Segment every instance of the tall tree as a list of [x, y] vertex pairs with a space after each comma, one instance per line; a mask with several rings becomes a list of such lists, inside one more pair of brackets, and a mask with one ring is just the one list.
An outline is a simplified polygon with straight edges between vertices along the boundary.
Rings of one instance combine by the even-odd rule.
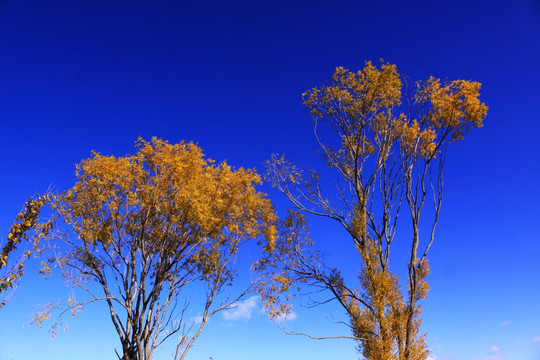
[[[276, 316], [289, 310], [288, 300], [299, 284], [307, 284], [327, 291], [332, 299], [337, 300], [349, 316], [349, 324], [364, 358], [372, 360], [424, 360], [430, 354], [420, 329], [421, 322], [419, 301], [427, 297], [428, 285], [426, 278], [429, 270], [427, 254], [433, 243], [443, 195], [443, 167], [448, 144], [461, 140], [471, 128], [480, 128], [487, 113], [487, 106], [479, 100], [480, 83], [462, 80], [444, 83], [433, 77], [417, 84], [411, 94], [402, 94], [403, 82], [394, 65], [381, 63], [379, 69], [368, 61], [363, 70], [353, 72], [338, 67], [328, 84], [303, 93], [304, 103], [313, 116], [315, 133], [327, 166], [335, 175], [336, 190], [324, 193], [319, 173], [313, 170], [304, 172], [281, 156], [275, 155], [268, 161], [268, 179], [292, 201], [296, 209], [283, 223], [284, 231], [278, 239], [276, 247], [258, 267], [266, 282], [260, 289], [269, 311]], [[304, 213], [333, 219], [344, 228], [360, 256], [358, 284], [353, 285], [343, 277], [340, 268], [331, 266], [315, 251], [306, 235]], [[406, 290], [400, 287], [399, 268], [390, 266], [391, 245], [395, 240], [408, 243], [410, 255], [406, 270], [408, 278]], [[410, 239], [403, 230], [398, 233], [398, 216], [403, 205], [412, 228]], [[421, 238], [420, 227], [431, 229]], [[324, 131], [318, 131], [321, 121], [328, 127]], [[328, 139], [323, 135], [338, 135]]]
[[[183, 142], [173, 145], [154, 137], [150, 143], [139, 139], [137, 154], [123, 157], [104, 156], [97, 153], [77, 166], [77, 182], [71, 189], [58, 197], [53, 206], [63, 223], [68, 225], [67, 231], [59, 237], [65, 243], [56, 250], [61, 252], [55, 259], [63, 274], [73, 285], [86, 291], [89, 301], [78, 301], [72, 298], [64, 305], [63, 310], [78, 311], [82, 306], [95, 301], [105, 302], [122, 346], [122, 354], [116, 353], [123, 360], [149, 360], [157, 347], [174, 334], [178, 336], [175, 358], [183, 359], [195, 340], [211, 317], [219, 311], [229, 308], [246, 293], [247, 289], [233, 294], [230, 288], [237, 274], [234, 265], [240, 247], [252, 241], [271, 247], [275, 238], [274, 214], [270, 201], [253, 187], [262, 181], [254, 170], [240, 168], [235, 171], [224, 162], [217, 164], [205, 157], [198, 145]], [[39, 323], [45, 319], [56, 306], [51, 306], [35, 320]], [[200, 301], [200, 313], [190, 314], [190, 305], [194, 307]], [[195, 290], [195, 298], [190, 298]]]
[[[38, 223], [38, 218], [42, 207], [50, 200], [50, 196], [47, 194], [43, 196], [37, 195], [35, 199], [31, 198], [26, 202], [24, 208], [17, 216], [8, 233], [7, 240], [0, 249], [0, 308], [2, 308], [13, 294], [18, 282], [24, 273], [24, 263], [26, 259], [41, 252], [39, 248], [39, 239], [47, 235], [52, 224], [49, 222]], [[13, 255], [20, 244], [32, 240], [32, 247], [19, 256], [15, 260]], [[35, 233], [31, 234], [32, 230]]]

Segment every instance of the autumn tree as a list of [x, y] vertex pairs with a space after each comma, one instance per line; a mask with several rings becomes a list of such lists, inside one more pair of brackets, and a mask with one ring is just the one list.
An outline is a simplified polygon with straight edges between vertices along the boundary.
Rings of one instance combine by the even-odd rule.
[[[428, 253], [433, 243], [443, 196], [443, 167], [448, 145], [462, 139], [471, 128], [480, 128], [487, 112], [487, 106], [479, 100], [480, 83], [462, 80], [444, 82], [433, 77], [417, 83], [412, 91], [403, 90], [403, 80], [394, 65], [381, 63], [379, 68], [368, 61], [363, 69], [355, 73], [338, 67], [327, 85], [311, 89], [303, 94], [303, 101], [313, 117], [316, 137], [327, 167], [334, 173], [336, 190], [325, 189], [316, 170], [303, 171], [282, 156], [274, 155], [268, 162], [268, 179], [291, 200], [296, 208], [282, 224], [284, 231], [278, 238], [274, 251], [258, 264], [258, 269], [266, 282], [260, 289], [269, 312], [275, 316], [289, 311], [289, 301], [299, 286], [311, 286], [330, 295], [321, 303], [332, 299], [338, 302], [348, 315], [348, 324], [364, 358], [371, 360], [424, 360], [430, 355], [421, 330], [420, 301], [427, 296]], [[343, 276], [339, 266], [331, 266], [314, 247], [305, 230], [304, 213], [336, 220], [344, 229], [359, 255], [359, 275], [356, 284]], [[408, 243], [409, 255], [406, 271], [401, 271], [397, 263], [390, 264], [393, 241]], [[407, 274], [406, 288], [402, 288], [399, 276], [400, 271]], [[401, 227], [410, 225], [410, 237]], [[409, 219], [400, 221], [398, 230], [398, 215]], [[324, 131], [319, 131], [321, 122], [325, 125]], [[425, 232], [420, 233], [420, 223]]]
[[[246, 293], [247, 289], [238, 293], [229, 291], [237, 275], [234, 265], [237, 253], [242, 246], [252, 241], [271, 248], [275, 237], [274, 214], [268, 199], [254, 187], [262, 181], [254, 170], [240, 168], [235, 170], [224, 162], [218, 164], [204, 156], [202, 150], [196, 144], [183, 142], [173, 145], [154, 137], [149, 143], [139, 139], [136, 154], [123, 157], [105, 156], [97, 153], [77, 166], [77, 181], [71, 189], [58, 196], [53, 206], [61, 222], [67, 225], [63, 234], [57, 234], [63, 243], [55, 250], [59, 253], [53, 259], [62, 270], [63, 276], [75, 286], [85, 291], [88, 300], [77, 300], [74, 296], [64, 304], [51, 305], [35, 319], [39, 323], [48, 318], [50, 312], [56, 309], [75, 312], [88, 303], [99, 301], [107, 305], [110, 317], [122, 345], [121, 353], [116, 355], [123, 360], [149, 360], [157, 347], [173, 336], [178, 340], [174, 359], [183, 359], [195, 340], [211, 317], [218, 312], [229, 308]], [[190, 313], [192, 294], [194, 302], [201, 301], [200, 313]]]
[[[39, 247], [39, 240], [47, 235], [52, 224], [48, 221], [40, 222], [38, 220], [41, 209], [51, 197], [47, 194], [42, 196], [38, 195], [34, 198], [31, 197], [25, 204], [24, 208], [17, 216], [8, 233], [6, 242], [0, 248], [0, 309], [4, 306], [8, 299], [12, 297], [18, 282], [24, 273], [25, 260], [33, 255], [37, 255], [41, 250]], [[14, 256], [20, 244], [31, 242], [31, 247], [26, 249], [22, 255], [18, 256]]]

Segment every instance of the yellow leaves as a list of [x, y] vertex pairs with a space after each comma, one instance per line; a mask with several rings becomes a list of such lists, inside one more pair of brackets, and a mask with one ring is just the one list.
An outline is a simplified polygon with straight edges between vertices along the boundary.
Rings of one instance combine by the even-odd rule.
[[288, 277], [287, 277], [283, 275], [277, 274], [273, 276], [274, 286], [274, 292], [283, 292], [288, 290], [293, 283], [293, 280]]
[[402, 83], [395, 65], [381, 63], [379, 69], [370, 62], [366, 62], [364, 69], [355, 73], [341, 67], [337, 67], [328, 85], [306, 91], [302, 96], [305, 105], [315, 118], [323, 118], [341, 137], [341, 147], [335, 151], [327, 149], [326, 153], [329, 158], [329, 165], [343, 169], [348, 173], [355, 167], [350, 164], [375, 154], [377, 158], [387, 158], [393, 146], [398, 145], [407, 157], [413, 156], [428, 159], [434, 158], [442, 143], [461, 140], [470, 129], [480, 127], [487, 113], [487, 106], [479, 100], [480, 83], [462, 80], [453, 81], [443, 85], [440, 80], [433, 77], [424, 82], [418, 82], [416, 93], [407, 102], [410, 106], [403, 112], [418, 115], [418, 119], [408, 118], [403, 113], [396, 117], [397, 113], [394, 109], [401, 105], [401, 93]]
[[424, 258], [421, 263], [417, 264], [418, 283], [417, 286], [417, 294], [416, 294], [419, 299], [426, 299], [429, 288], [429, 284], [426, 280], [427, 275], [430, 273], [430, 269], [429, 265], [428, 260]]
[[360, 275], [361, 291], [355, 290], [352, 294], [344, 293], [343, 298], [349, 314], [354, 335], [359, 339], [363, 356], [368, 359], [403, 359], [400, 349], [400, 341], [404, 341], [406, 334], [405, 325], [407, 321], [406, 316], [406, 305], [399, 284], [399, 278], [386, 268], [381, 266], [379, 249], [376, 243], [371, 239], [367, 238], [363, 243], [360, 250], [364, 265]]
[[50, 317], [50, 314], [53, 309], [53, 304], [47, 304], [42, 311], [35, 315], [31, 322], [32, 324], [36, 324], [37, 326], [41, 328], [43, 323], [43, 322], [47, 321]]
[[39, 271], [40, 274], [45, 278], [52, 274], [50, 266], [51, 265], [46, 262], [42, 261], [41, 263], [41, 267]]
[[370, 112], [376, 113], [380, 108], [399, 105], [401, 96], [401, 82], [395, 66], [381, 63], [381, 68], [377, 69], [371, 62], [367, 62], [363, 70], [354, 73], [341, 67], [336, 68], [329, 85], [321, 88], [315, 88], [305, 92], [302, 96], [305, 105], [313, 115], [324, 117], [328, 116], [339, 122], [345, 115], [353, 119], [360, 119], [364, 117]]
[[[24, 251], [20, 258], [15, 261], [11, 261], [12, 265], [8, 267], [8, 262], [10, 254], [15, 251], [21, 242], [33, 239], [33, 249], [39, 254], [38, 243], [41, 238], [47, 235], [52, 225], [51, 221], [39, 224], [38, 219], [41, 208], [51, 200], [51, 196], [47, 194], [43, 196], [37, 195], [35, 199], [31, 198], [26, 202], [23, 210], [18, 214], [7, 235], [7, 241], [1, 249], [0, 254], [0, 268], [3, 272], [0, 275], [0, 294], [5, 290], [9, 288], [13, 288], [19, 278], [23, 276], [24, 270], [24, 257], [29, 258], [33, 255], [30, 250]], [[5, 303], [0, 302], [0, 307]]]
[[302, 180], [302, 173], [297, 168], [293, 166], [290, 170], [288, 174], [288, 180], [293, 184], [300, 184]]
[[480, 128], [488, 110], [487, 106], [479, 100], [480, 83], [461, 80], [453, 81], [443, 86], [439, 80], [431, 77], [425, 82], [418, 82], [415, 97], [416, 104], [422, 109], [423, 116], [416, 120], [406, 122], [402, 120], [399, 127], [401, 147], [408, 156], [412, 155], [427, 158], [433, 157], [438, 148], [446, 142], [452, 142], [463, 139], [464, 135], [472, 128]]
[[366, 228], [367, 222], [365, 210], [363, 207], [365, 206], [365, 202], [364, 204], [357, 203], [353, 212], [353, 216], [350, 222], [350, 230], [354, 235], [358, 239], [363, 239], [366, 235]]
[[138, 152], [124, 157], [104, 156], [95, 152], [91, 158], [82, 161], [77, 168], [77, 183], [57, 201], [56, 205], [65, 222], [72, 227], [83, 243], [79, 252], [75, 254], [77, 259], [90, 268], [97, 264], [93, 254], [100, 249], [110, 253], [132, 246], [136, 249], [144, 245], [145, 250], [160, 256], [176, 258], [189, 249], [208, 247], [208, 251], [197, 253], [197, 261], [206, 263], [200, 266], [203, 272], [210, 273], [220, 267], [222, 251], [234, 251], [242, 239], [262, 239], [268, 244], [274, 241], [275, 236], [273, 208], [265, 195], [256, 191], [254, 186], [262, 181], [260, 176], [252, 169], [234, 169], [225, 162], [217, 164], [212, 160], [205, 157], [202, 151], [196, 144], [182, 142], [174, 145], [155, 137], [149, 142], [139, 138], [136, 143]]
[[[302, 262], [298, 257], [299, 254], [306, 256], [303, 252], [313, 245], [307, 234], [307, 225], [304, 215], [289, 208], [287, 216], [279, 221], [278, 232], [273, 235], [275, 241], [271, 245], [264, 248], [266, 256], [257, 261], [252, 267], [260, 277], [256, 283], [255, 287], [261, 296], [265, 308], [272, 318], [276, 318], [288, 314], [290, 307], [287, 303], [291, 300], [294, 295], [292, 290], [298, 285], [307, 281], [305, 277], [299, 276], [293, 269], [301, 267]], [[315, 260], [315, 256], [313, 255], [303, 259]]]
[[424, 158], [429, 158], [434, 157], [439, 145], [437, 142], [437, 135], [434, 129], [426, 127], [426, 123], [421, 124], [415, 119], [411, 122], [406, 122], [404, 117], [402, 121], [398, 126], [397, 131], [399, 135], [400, 146], [403, 152], [406, 156], [418, 156]]
[[417, 93], [415, 97], [416, 101], [421, 104], [429, 105], [429, 111], [426, 116], [426, 119], [434, 130], [441, 131], [449, 136], [448, 141], [452, 142], [463, 139], [464, 135], [472, 128], [478, 128], [482, 126], [483, 120], [487, 114], [488, 107], [479, 100], [481, 84], [477, 82], [461, 80], [452, 81], [442, 87], [440, 80], [431, 77], [427, 82], [421, 82], [417, 83]]
[[39, 316], [34, 319], [34, 323], [36, 323], [40, 328], [42, 327], [42, 323], [50, 318], [50, 316], [49, 314], [45, 314], [40, 316]]

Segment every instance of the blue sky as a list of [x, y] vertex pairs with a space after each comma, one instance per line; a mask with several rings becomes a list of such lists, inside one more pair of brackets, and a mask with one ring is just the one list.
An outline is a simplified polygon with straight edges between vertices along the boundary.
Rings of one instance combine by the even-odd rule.
[[[356, 71], [368, 60], [386, 59], [413, 82], [433, 75], [445, 79], [469, 79], [482, 82], [482, 99], [490, 108], [484, 127], [450, 148], [445, 171], [445, 198], [436, 240], [431, 252], [430, 292], [423, 306], [426, 337], [436, 360], [540, 360], [540, 153], [538, 104], [540, 97], [540, 5], [534, 0], [500, 1], [269, 1], [29, 1], [0, 0], [0, 150], [3, 172], [0, 182], [0, 234], [6, 234], [11, 222], [28, 196], [51, 188], [64, 190], [74, 183], [74, 165], [90, 155], [91, 150], [120, 156], [132, 152], [135, 138], [157, 136], [173, 142], [184, 140], [197, 142], [209, 157], [238, 166], [263, 168], [263, 162], [274, 152], [284, 153], [301, 167], [319, 163], [309, 115], [301, 103], [301, 93], [327, 80], [338, 65]], [[14, 301], [0, 311], [0, 360], [45, 360], [114, 358], [113, 348], [118, 345], [105, 308], [97, 305], [67, 322], [71, 328], [52, 341], [48, 332], [27, 324], [36, 304], [67, 296], [58, 277], [43, 281], [36, 273], [28, 272]], [[241, 313], [217, 316], [204, 331], [187, 358], [221, 360], [358, 359], [354, 343], [348, 340], [320, 341], [284, 335], [262, 313], [255, 297], [242, 304]], [[296, 318], [289, 322], [293, 329], [323, 335], [347, 334], [347, 329], [332, 324], [329, 318], [344, 319], [339, 309], [330, 305], [316, 310], [295, 307]], [[325, 247], [331, 259], [339, 259], [353, 271], [355, 267], [346, 236], [335, 224], [311, 218], [312, 237]], [[261, 187], [281, 210], [288, 202], [267, 186]], [[164, 347], [155, 360], [168, 359], [169, 349]]]

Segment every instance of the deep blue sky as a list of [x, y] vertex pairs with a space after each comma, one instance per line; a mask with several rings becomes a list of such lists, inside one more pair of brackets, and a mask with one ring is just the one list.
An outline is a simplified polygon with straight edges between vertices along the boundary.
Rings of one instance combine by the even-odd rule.
[[[540, 4], [536, 1], [271, 1], [12, 1], [0, 0], [0, 152], [2, 161], [0, 227], [2, 235], [28, 196], [52, 187], [60, 191], [74, 183], [74, 164], [89, 156], [92, 148], [104, 154], [123, 155], [132, 152], [135, 138], [157, 136], [176, 143], [181, 140], [196, 141], [210, 157], [238, 166], [263, 168], [262, 163], [274, 152], [285, 153], [300, 165], [317, 164], [317, 150], [311, 131], [311, 121], [301, 102], [300, 93], [327, 80], [338, 65], [357, 71], [367, 60], [392, 62], [413, 82], [432, 75], [445, 79], [470, 79], [483, 83], [482, 98], [490, 108], [484, 127], [470, 134], [464, 141], [450, 148], [445, 177], [445, 201], [432, 256], [431, 292], [424, 306], [424, 328], [436, 360], [540, 359], [540, 168], [540, 114]], [[28, 273], [16, 300], [0, 311], [0, 359], [69, 359], [75, 350], [79, 359], [113, 358], [114, 334], [102, 307], [73, 321], [70, 331], [52, 342], [47, 331], [23, 326], [35, 304], [66, 295], [62, 288]], [[231, 321], [219, 316], [199, 340], [188, 359], [242, 360], [299, 359], [357, 359], [353, 343], [345, 341], [319, 342], [283, 335], [255, 309], [250, 319]], [[298, 310], [294, 328], [325, 333], [346, 333], [346, 329], [328, 325], [328, 315], [341, 316], [338, 309]], [[336, 257], [347, 251], [347, 237], [332, 224], [312, 218], [313, 238], [324, 243], [330, 234], [336, 239], [326, 251]], [[263, 188], [281, 208], [287, 203], [268, 187]], [[167, 351], [155, 360], [166, 359]]]

